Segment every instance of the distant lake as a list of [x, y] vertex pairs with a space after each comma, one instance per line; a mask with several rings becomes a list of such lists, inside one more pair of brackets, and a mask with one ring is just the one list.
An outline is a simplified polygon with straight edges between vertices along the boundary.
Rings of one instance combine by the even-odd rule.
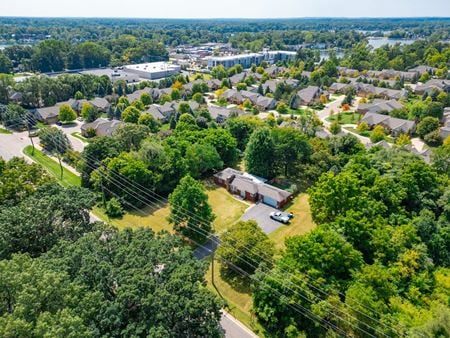
[[381, 38], [369, 37], [368, 40], [369, 45], [376, 49], [376, 48], [380, 48], [382, 46], [387, 44], [391, 46], [396, 44], [398, 43], [406, 45], [409, 45], [418, 40], [416, 39], [395, 39], [384, 37]]

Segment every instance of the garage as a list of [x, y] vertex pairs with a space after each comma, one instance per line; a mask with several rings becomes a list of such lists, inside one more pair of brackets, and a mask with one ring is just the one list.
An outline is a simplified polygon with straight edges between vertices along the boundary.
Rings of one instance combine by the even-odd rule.
[[271, 206], [276, 208], [278, 203], [277, 202], [276, 200], [267, 196], [263, 196], [263, 203], [264, 203]]

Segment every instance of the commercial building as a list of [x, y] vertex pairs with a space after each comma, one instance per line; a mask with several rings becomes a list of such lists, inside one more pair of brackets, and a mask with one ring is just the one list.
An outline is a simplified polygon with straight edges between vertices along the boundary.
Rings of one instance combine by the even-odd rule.
[[265, 51], [263, 52], [246, 54], [242, 54], [226, 56], [212, 57], [208, 58], [208, 68], [212, 68], [219, 65], [223, 65], [225, 68], [229, 68], [239, 64], [244, 68], [250, 68], [252, 64], [258, 65], [265, 61], [271, 64], [275, 63], [279, 61], [286, 61], [295, 58], [297, 52], [287, 51]]
[[137, 74], [140, 78], [152, 80], [163, 78], [178, 74], [181, 70], [181, 66], [165, 62], [154, 62], [150, 63], [144, 63], [140, 64], [128, 65], [124, 66], [123, 68], [125, 72], [130, 73]]

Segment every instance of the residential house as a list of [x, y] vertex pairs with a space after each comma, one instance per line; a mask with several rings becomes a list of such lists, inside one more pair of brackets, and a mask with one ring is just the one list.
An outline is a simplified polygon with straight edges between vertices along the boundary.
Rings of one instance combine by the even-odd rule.
[[153, 116], [155, 119], [156, 120], [161, 122], [164, 123], [168, 122], [168, 118], [161, 112], [160, 107], [159, 105], [153, 104], [143, 113], [147, 113]]
[[360, 122], [367, 122], [368, 126], [372, 128], [378, 125], [382, 126], [387, 130], [394, 136], [398, 136], [400, 134], [410, 134], [414, 133], [417, 124], [413, 121], [391, 117], [390, 116], [377, 113], [368, 112], [361, 118]]
[[231, 168], [227, 168], [222, 171], [214, 175], [214, 179], [217, 184], [224, 187], [232, 193], [238, 195], [244, 199], [254, 202], [262, 202], [276, 208], [281, 208], [289, 202], [292, 198], [292, 194], [284, 190], [278, 188], [266, 183], [266, 180]]
[[224, 122], [231, 117], [236, 116], [240, 116], [248, 114], [244, 111], [236, 107], [230, 108], [221, 107], [213, 105], [211, 105], [207, 107], [212, 119], [216, 121], [218, 123], [222, 123]]
[[34, 114], [34, 115], [37, 120], [42, 122], [46, 124], [51, 124], [55, 123], [59, 121], [59, 111], [61, 104], [56, 104], [56, 105], [48, 107], [40, 108], [35, 109]]
[[273, 98], [268, 97], [259, 95], [255, 103], [255, 106], [260, 110], [261, 110], [265, 111], [274, 109], [276, 106], [276, 100]]
[[426, 73], [433, 74], [437, 69], [437, 68], [429, 66], [423, 65], [419, 65], [419, 66], [412, 68], [407, 71], [411, 72], [415, 72], [419, 74], [420, 75], [422, 75]]
[[230, 102], [236, 104], [241, 104], [245, 100], [241, 93], [234, 89], [228, 89], [221, 95]]
[[89, 101], [97, 110], [105, 113], [109, 110], [111, 105], [108, 100], [104, 99], [106, 98], [95, 97], [95, 98]]
[[432, 79], [421, 85], [417, 85], [414, 90], [415, 93], [420, 95], [433, 93], [431, 92], [436, 91], [441, 91], [450, 92], [450, 80], [438, 79]]
[[344, 77], [355, 77], [359, 76], [359, 72], [358, 70], [344, 67], [337, 67], [339, 74]]
[[343, 94], [347, 92], [348, 90], [352, 89], [352, 85], [351, 84], [341, 83], [334, 83], [328, 88], [328, 92], [335, 94]]
[[358, 105], [357, 112], [365, 114], [365, 113], [370, 112], [375, 113], [386, 112], [390, 112], [395, 109], [402, 109], [403, 105], [399, 102], [396, 100], [386, 100], [376, 99], [371, 103], [361, 103]]
[[210, 91], [214, 91], [219, 89], [221, 86], [221, 81], [217, 79], [211, 79], [213, 80], [208, 80], [206, 83]]
[[319, 87], [315, 86], [308, 86], [308, 87], [297, 92], [297, 94], [294, 103], [294, 107], [297, 108], [301, 106], [311, 105], [312, 104], [316, 102], [320, 102], [320, 95], [324, 95], [328, 96], [328, 93], [321, 90]]
[[94, 121], [90, 123], [83, 124], [81, 127], [81, 132], [83, 136], [87, 137], [88, 135], [88, 130], [92, 129], [96, 131], [96, 136], [108, 136], [108, 137], [112, 136], [117, 129], [122, 125], [125, 124], [121, 121], [117, 120], [110, 120], [102, 118], [99, 118]]
[[237, 85], [237, 84], [242, 82], [244, 81], [247, 74], [244, 72], [240, 72], [242, 73], [236, 74], [234, 75], [229, 78], [230, 81], [233, 86]]

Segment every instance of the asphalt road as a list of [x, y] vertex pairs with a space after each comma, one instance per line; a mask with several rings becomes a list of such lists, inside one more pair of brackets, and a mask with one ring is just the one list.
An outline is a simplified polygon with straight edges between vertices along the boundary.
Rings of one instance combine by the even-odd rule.
[[280, 211], [277, 209], [262, 203], [258, 203], [249, 208], [241, 217], [241, 220], [245, 221], [250, 220], [255, 220], [264, 232], [264, 233], [268, 234], [285, 225], [283, 223], [270, 219], [270, 213], [274, 211]]
[[255, 338], [259, 337], [255, 334], [240, 322], [227, 312], [223, 311], [221, 321], [221, 325], [224, 331], [225, 338]]
[[28, 132], [19, 132], [21, 133], [5, 134], [0, 134], [0, 157], [6, 160], [9, 160], [14, 157], [23, 157], [22, 151], [26, 146], [31, 145], [30, 140], [28, 136]]

